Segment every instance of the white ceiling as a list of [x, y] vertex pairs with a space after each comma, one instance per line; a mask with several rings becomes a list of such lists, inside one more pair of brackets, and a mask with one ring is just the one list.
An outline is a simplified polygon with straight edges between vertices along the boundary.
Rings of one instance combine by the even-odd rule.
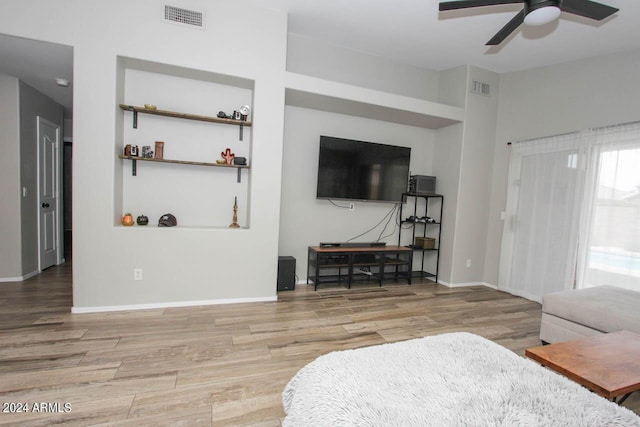
[[[499, 46], [489, 48], [484, 44], [521, 9], [521, 5], [501, 5], [445, 12], [438, 12], [438, 0], [244, 0], [256, 6], [286, 11], [289, 15], [289, 32], [398, 62], [433, 70], [442, 70], [465, 64], [470, 64], [501, 73], [537, 67], [616, 52], [640, 49], [640, 0], [600, 0], [621, 10], [601, 23], [563, 13], [558, 21], [541, 27], [521, 27]], [[63, 46], [0, 35], [0, 72], [15, 75], [63, 105], [70, 117], [73, 85], [65, 90], [55, 85], [55, 77], [62, 77], [72, 81], [72, 48]]]
[[438, 12], [438, 0], [264, 0], [260, 2], [289, 12], [289, 32], [327, 41], [333, 44], [345, 46], [358, 51], [433, 70], [442, 70], [465, 64], [470, 64], [501, 73], [559, 63], [603, 54], [640, 48], [640, 0], [600, 0], [600, 2], [619, 8], [619, 12], [601, 22], [563, 13], [558, 21], [541, 27], [521, 27], [499, 46], [490, 48], [484, 44], [515, 15], [522, 9], [522, 5], [499, 5], [444, 12]]
[[0, 73], [8, 74], [15, 76], [65, 107], [65, 117], [71, 118], [72, 108], [72, 96], [73, 84], [65, 88], [57, 85], [55, 79], [62, 78], [71, 82], [73, 78], [73, 49], [68, 46], [37, 41], [0, 34]]

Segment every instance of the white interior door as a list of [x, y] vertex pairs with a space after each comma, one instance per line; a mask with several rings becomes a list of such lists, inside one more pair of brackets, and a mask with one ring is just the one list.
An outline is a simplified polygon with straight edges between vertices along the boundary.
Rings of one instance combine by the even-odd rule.
[[58, 200], [59, 183], [58, 178], [58, 155], [60, 136], [60, 126], [38, 117], [38, 191], [39, 197], [38, 201], [39, 217], [39, 269], [43, 270], [57, 263], [59, 243], [58, 216], [59, 211]]

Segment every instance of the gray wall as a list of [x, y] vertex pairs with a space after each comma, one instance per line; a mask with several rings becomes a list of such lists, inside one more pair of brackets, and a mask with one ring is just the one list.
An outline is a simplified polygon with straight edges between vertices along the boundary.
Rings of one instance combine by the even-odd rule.
[[0, 217], [0, 280], [17, 280], [22, 274], [21, 264], [20, 211], [20, 162], [19, 117], [18, 105], [19, 93], [19, 80], [14, 77], [0, 74], [0, 136], [0, 192], [0, 204], [2, 213]]
[[[38, 166], [37, 155], [37, 115], [61, 126], [63, 121], [63, 107], [13, 76], [0, 75], [0, 144], [0, 148], [3, 154], [0, 158], [0, 168], [2, 175], [0, 182], [0, 194], [3, 215], [0, 216], [0, 239], [2, 243], [0, 255], [0, 280], [17, 280], [38, 271], [38, 244], [37, 171]], [[23, 187], [26, 193], [23, 198]]]
[[484, 282], [498, 284], [498, 272], [503, 224], [499, 217], [506, 204], [506, 186], [509, 158], [508, 142], [560, 134], [579, 130], [640, 120], [640, 50], [609, 55], [547, 67], [500, 75], [500, 94], [494, 155], [486, 253], [487, 253]]
[[[59, 155], [62, 151], [63, 107], [25, 83], [20, 81], [20, 186], [27, 188], [27, 195], [21, 199], [22, 257], [22, 275], [31, 273], [38, 270], [38, 216], [39, 210], [38, 205], [37, 182], [38, 164], [37, 117], [39, 116], [55, 124], [59, 125], [61, 130], [60, 138]], [[59, 229], [62, 230], [62, 224], [61, 219], [62, 213], [59, 209], [58, 216]], [[60, 170], [61, 171], [61, 157], [58, 155]], [[62, 192], [60, 187], [59, 197], [62, 197]], [[58, 249], [63, 253], [63, 246]]]

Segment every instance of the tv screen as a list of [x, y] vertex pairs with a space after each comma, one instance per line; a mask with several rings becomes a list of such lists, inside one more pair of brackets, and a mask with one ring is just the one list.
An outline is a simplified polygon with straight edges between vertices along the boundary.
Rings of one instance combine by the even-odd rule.
[[317, 198], [377, 201], [392, 202], [400, 202], [402, 193], [407, 191], [411, 148], [325, 136], [320, 136], [317, 194]]

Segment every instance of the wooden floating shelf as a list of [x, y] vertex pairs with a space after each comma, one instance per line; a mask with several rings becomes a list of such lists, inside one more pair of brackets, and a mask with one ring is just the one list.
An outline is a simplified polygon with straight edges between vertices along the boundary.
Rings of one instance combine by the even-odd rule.
[[203, 166], [210, 167], [233, 168], [237, 169], [238, 173], [238, 182], [241, 182], [241, 169], [249, 169], [249, 165], [235, 165], [221, 164], [206, 162], [201, 162], [178, 160], [166, 159], [148, 158], [144, 157], [132, 156], [119, 155], [119, 158], [125, 160], [132, 160], [132, 175], [135, 176], [137, 175], [137, 167], [136, 165], [137, 161], [144, 161], [162, 163], [168, 163], [188, 165]]
[[119, 159], [124, 159], [140, 161], [148, 161], [155, 162], [170, 163], [192, 165], [215, 167], [248, 169], [250, 167], [247, 165], [232, 165], [203, 162], [188, 161], [167, 159], [147, 158], [143, 157], [131, 156], [119, 155]]
[[253, 123], [250, 121], [243, 121], [230, 119], [199, 115], [176, 112], [172, 111], [155, 109], [156, 110], [148, 109], [144, 107], [128, 105], [123, 104], [119, 104], [120, 108], [126, 111], [131, 111], [136, 113], [140, 113], [156, 115], [192, 120], [234, 125], [241, 125], [251, 127]]
[[133, 112], [133, 120], [132, 127], [137, 130], [138, 124], [138, 113], [141, 113], [169, 117], [206, 122], [222, 124], [239, 126], [239, 140], [243, 141], [243, 130], [245, 126], [249, 127], [253, 126], [251, 121], [246, 121], [223, 118], [214, 117], [183, 113], [165, 110], [151, 109], [143, 107], [123, 104], [119, 104], [120, 108], [124, 110]]

